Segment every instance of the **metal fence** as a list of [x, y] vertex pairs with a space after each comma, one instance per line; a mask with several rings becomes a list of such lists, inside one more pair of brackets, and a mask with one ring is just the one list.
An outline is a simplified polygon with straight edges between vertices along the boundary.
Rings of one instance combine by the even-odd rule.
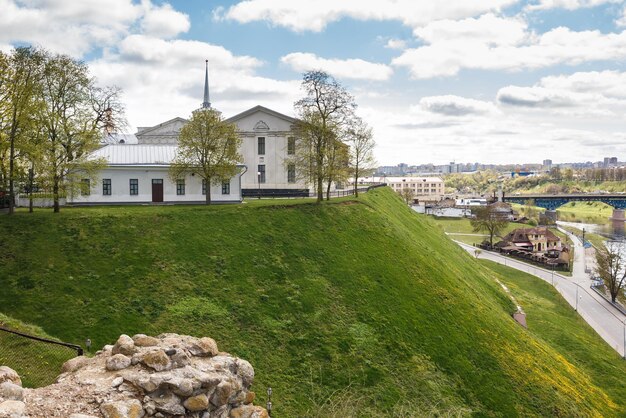
[[52, 340], [31, 335], [2, 326], [0, 326], [0, 365], [5, 365], [15, 370], [21, 376], [23, 387], [39, 387], [52, 384], [60, 373], [62, 364], [72, 358], [83, 354], [83, 350], [80, 346]]
[[[309, 191], [308, 189], [295, 189], [291, 190], [279, 189], [264, 189], [242, 189], [242, 197], [251, 199], [258, 198], [268, 199], [269, 198], [304, 198], [308, 197], [312, 198], [317, 197], [317, 193]], [[343, 197], [350, 196], [355, 194], [354, 188], [348, 188], [344, 189], [334, 190], [329, 193], [331, 198]], [[386, 183], [379, 183], [371, 185], [357, 188], [359, 193], [364, 193], [374, 188], [386, 186]], [[323, 197], [326, 199], [327, 195], [326, 189], [324, 189]]]

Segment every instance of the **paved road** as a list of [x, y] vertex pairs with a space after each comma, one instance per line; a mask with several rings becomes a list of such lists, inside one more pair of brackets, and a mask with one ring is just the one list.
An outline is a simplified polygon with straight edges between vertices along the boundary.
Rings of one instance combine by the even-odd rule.
[[[626, 344], [626, 316], [613, 307], [605, 300], [590, 289], [591, 281], [589, 276], [585, 271], [585, 262], [584, 253], [581, 241], [574, 235], [568, 233], [575, 246], [575, 256], [572, 277], [567, 277], [560, 274], [503, 256], [499, 254], [482, 250], [479, 258], [490, 260], [534, 275], [552, 284], [560, 292], [570, 305], [576, 309], [583, 319], [612, 347], [624, 357]], [[474, 255], [475, 247], [456, 241], [463, 248]]]

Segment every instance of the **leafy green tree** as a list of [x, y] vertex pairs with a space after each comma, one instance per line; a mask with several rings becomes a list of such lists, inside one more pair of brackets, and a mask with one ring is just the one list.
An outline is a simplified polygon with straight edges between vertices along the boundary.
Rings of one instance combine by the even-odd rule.
[[602, 280], [609, 291], [613, 303], [615, 303], [616, 299], [626, 280], [626, 262], [622, 253], [621, 248], [624, 242], [620, 243], [615, 241], [611, 241], [596, 249], [596, 273]]
[[486, 206], [480, 207], [471, 210], [474, 216], [470, 221], [472, 227], [474, 232], [479, 232], [483, 231], [489, 234], [490, 247], [493, 248], [493, 237], [498, 235], [505, 229], [508, 224], [507, 217], [497, 211], [496, 205], [488, 205]]
[[51, 186], [55, 213], [60, 211], [60, 196], [78, 192], [81, 186], [81, 179], [96, 179], [98, 172], [104, 167], [105, 161], [95, 159], [90, 156], [100, 145], [106, 113], [113, 114], [124, 109], [108, 107], [100, 112], [93, 109], [103, 107], [95, 103], [99, 100], [94, 80], [89, 75], [87, 65], [68, 56], [46, 54], [42, 80], [42, 94], [44, 105], [37, 116], [45, 139], [41, 181]]
[[32, 116], [41, 102], [40, 86], [41, 76], [41, 67], [43, 60], [43, 53], [37, 49], [26, 47], [14, 49], [9, 56], [0, 51], [0, 165], [2, 165], [3, 180], [9, 192], [9, 214], [14, 213], [14, 208], [16, 181], [21, 168], [19, 164], [24, 156], [24, 151], [28, 146], [29, 133], [34, 127]]
[[238, 150], [242, 141], [237, 132], [235, 125], [224, 121], [220, 112], [213, 109], [201, 109], [194, 112], [189, 121], [181, 130], [178, 143], [178, 153], [170, 169], [170, 176], [174, 181], [189, 174], [195, 174], [205, 181], [206, 187], [206, 205], [211, 203], [210, 184], [217, 184], [230, 179], [238, 172], [237, 163], [243, 159]]
[[358, 197], [358, 181], [364, 172], [368, 172], [375, 169], [376, 162], [373, 153], [376, 144], [373, 138], [373, 133], [371, 128], [360, 118], [356, 117], [351, 122], [347, 132], [347, 142], [349, 146], [349, 157], [351, 173], [354, 183], [354, 192], [356, 197]]
[[[324, 182], [333, 181], [340, 165], [344, 162], [342, 158], [336, 158], [339, 147], [337, 141], [341, 141], [343, 132], [353, 114], [356, 105], [353, 98], [341, 84], [336, 81], [333, 77], [322, 71], [310, 71], [303, 74], [302, 87], [306, 95], [294, 104], [299, 120], [295, 128], [300, 141], [297, 154], [292, 160], [301, 176], [307, 176], [316, 188], [317, 204], [323, 200], [323, 190]], [[328, 186], [327, 193], [328, 198], [330, 190]]]

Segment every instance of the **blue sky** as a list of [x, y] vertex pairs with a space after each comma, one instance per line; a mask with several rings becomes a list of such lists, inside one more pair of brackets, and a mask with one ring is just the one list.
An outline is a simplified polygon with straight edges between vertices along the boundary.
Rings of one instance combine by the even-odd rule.
[[130, 129], [153, 125], [178, 116], [186, 117], [201, 103], [204, 59], [211, 61], [211, 102], [228, 117], [259, 104], [293, 116], [293, 102], [300, 96], [299, 83], [303, 71], [322, 68], [336, 77], [355, 96], [361, 116], [374, 128], [377, 160], [382, 164], [412, 163], [481, 162], [487, 163], [538, 162], [548, 157], [556, 162], [599, 160], [610, 155], [626, 161], [626, 31], [623, 1], [609, 0], [451, 0], [444, 2], [407, 0], [270, 0], [222, 1], [179, 0], [167, 2], [152, 0], [109, 0], [105, 5], [99, 0], [0, 0], [0, 48], [5, 51], [16, 45], [34, 44], [87, 61], [100, 83], [122, 86]]

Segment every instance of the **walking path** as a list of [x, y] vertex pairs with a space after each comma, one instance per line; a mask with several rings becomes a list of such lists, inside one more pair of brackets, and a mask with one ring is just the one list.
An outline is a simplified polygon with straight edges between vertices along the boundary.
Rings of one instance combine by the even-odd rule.
[[[626, 316], [600, 296], [590, 289], [591, 281], [590, 277], [585, 271], [585, 254], [582, 243], [578, 237], [562, 229], [570, 238], [575, 245], [572, 277], [567, 277], [549, 270], [538, 267], [492, 252], [481, 250], [479, 258], [490, 260], [534, 275], [552, 284], [572, 307], [576, 309], [583, 319], [612, 347], [621, 355], [625, 357], [626, 339]], [[454, 241], [474, 256], [476, 248], [458, 241]]]

